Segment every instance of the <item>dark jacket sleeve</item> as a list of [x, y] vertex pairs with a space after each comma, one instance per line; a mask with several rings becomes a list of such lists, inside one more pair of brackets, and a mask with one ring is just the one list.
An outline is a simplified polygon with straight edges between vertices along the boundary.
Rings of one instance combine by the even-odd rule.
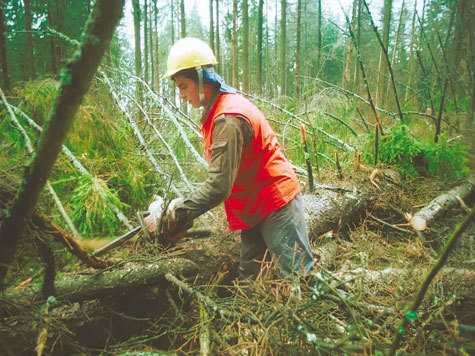
[[181, 204], [177, 206], [176, 210], [179, 215], [185, 215], [188, 221], [192, 220], [221, 203], [231, 194], [232, 187], [239, 169], [242, 153], [245, 146], [250, 143], [253, 137], [253, 131], [249, 122], [244, 118], [231, 115], [221, 115], [215, 119], [212, 138], [211, 154], [207, 178], [198, 189], [185, 196]]

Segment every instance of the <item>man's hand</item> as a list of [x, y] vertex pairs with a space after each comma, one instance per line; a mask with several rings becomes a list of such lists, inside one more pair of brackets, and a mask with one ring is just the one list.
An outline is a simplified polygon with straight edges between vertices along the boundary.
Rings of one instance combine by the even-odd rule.
[[185, 235], [187, 230], [193, 225], [193, 221], [188, 222], [185, 216], [176, 211], [183, 199], [181, 198], [174, 199], [168, 204], [167, 209], [163, 215], [161, 213], [162, 205], [156, 204], [157, 200], [151, 204], [149, 208], [150, 215], [144, 218], [145, 225], [151, 236], [158, 236], [158, 241], [164, 245], [172, 244], [181, 239]]
[[154, 236], [157, 230], [157, 226], [154, 217], [150, 214], [144, 218], [144, 222], [145, 226], [148, 231], [150, 235], [150, 236]]
[[162, 214], [164, 201], [162, 197], [155, 195], [154, 200], [149, 206], [147, 211], [151, 214], [144, 218], [144, 224], [150, 235], [153, 237], [157, 231], [157, 225], [160, 218]]

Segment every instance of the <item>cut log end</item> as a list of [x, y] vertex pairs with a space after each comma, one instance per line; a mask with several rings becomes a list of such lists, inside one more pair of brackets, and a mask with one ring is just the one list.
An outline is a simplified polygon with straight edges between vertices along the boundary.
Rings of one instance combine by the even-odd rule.
[[414, 215], [410, 220], [410, 224], [414, 230], [419, 231], [423, 231], [427, 229], [427, 223], [426, 219], [421, 216], [417, 215]]

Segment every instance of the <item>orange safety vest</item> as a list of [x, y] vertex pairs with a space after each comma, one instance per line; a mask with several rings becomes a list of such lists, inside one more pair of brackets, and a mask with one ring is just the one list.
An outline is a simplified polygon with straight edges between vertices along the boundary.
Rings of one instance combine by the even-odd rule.
[[254, 136], [252, 140], [243, 150], [239, 169], [230, 195], [224, 202], [230, 230], [235, 230], [249, 228], [263, 220], [266, 216], [285, 205], [295, 197], [300, 190], [298, 179], [290, 163], [284, 155], [274, 132], [262, 112], [248, 100], [238, 94], [221, 94], [211, 110], [201, 129], [204, 138], [205, 156], [209, 163], [211, 157], [212, 135], [215, 118], [223, 114], [229, 114], [246, 118], [253, 128]]

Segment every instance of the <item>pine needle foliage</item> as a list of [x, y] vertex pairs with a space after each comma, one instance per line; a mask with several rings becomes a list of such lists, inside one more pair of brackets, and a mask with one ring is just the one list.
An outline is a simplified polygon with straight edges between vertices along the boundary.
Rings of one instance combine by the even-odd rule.
[[113, 206], [123, 209], [129, 207], [120, 201], [117, 191], [108, 187], [106, 181], [99, 177], [95, 176], [89, 176], [85, 175], [80, 178], [72, 198], [72, 203], [74, 207], [73, 220], [79, 231], [85, 235], [92, 235], [111, 234], [115, 232], [120, 222], [114, 212]]
[[55, 99], [57, 95], [58, 86], [58, 82], [49, 76], [46, 76], [33, 81], [26, 82], [23, 87], [16, 87], [14, 90], [15, 94], [22, 100], [20, 107], [22, 110], [27, 111], [36, 123], [42, 125], [50, 113]]

